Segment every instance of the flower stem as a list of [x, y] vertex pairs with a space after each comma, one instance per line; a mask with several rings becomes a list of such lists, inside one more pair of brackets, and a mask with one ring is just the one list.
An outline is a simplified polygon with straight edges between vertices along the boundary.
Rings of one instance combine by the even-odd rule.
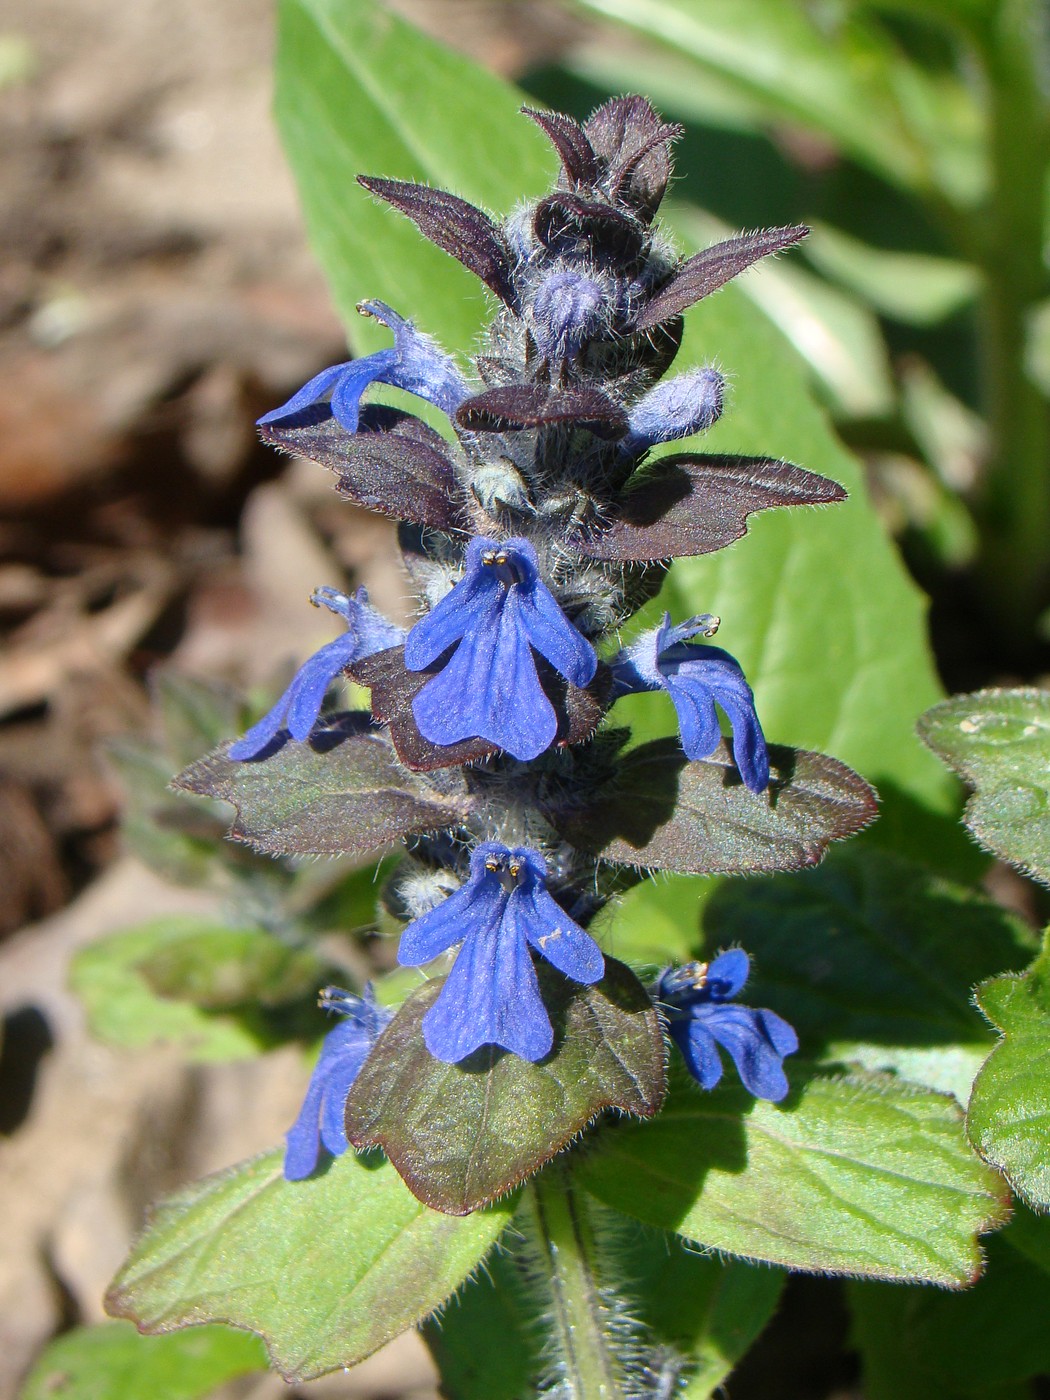
[[584, 1194], [573, 1187], [570, 1172], [562, 1165], [551, 1165], [533, 1180], [527, 1193], [540, 1271], [547, 1288], [553, 1347], [561, 1385], [558, 1394], [568, 1400], [624, 1400], [624, 1366], [617, 1354], [616, 1338], [610, 1326], [611, 1318], [599, 1285], [594, 1234]]
[[1050, 132], [1039, 73], [1043, 35], [1033, 0], [1001, 0], [987, 26], [983, 51], [989, 91], [994, 185], [986, 211], [982, 256], [986, 288], [983, 307], [985, 405], [994, 443], [983, 503], [987, 543], [986, 580], [1000, 607], [1002, 624], [1024, 635], [1047, 600], [1046, 538], [1050, 535], [1050, 409], [1025, 364], [1027, 318], [1048, 287], [1042, 259], [1043, 192], [1041, 175], [1050, 143]]

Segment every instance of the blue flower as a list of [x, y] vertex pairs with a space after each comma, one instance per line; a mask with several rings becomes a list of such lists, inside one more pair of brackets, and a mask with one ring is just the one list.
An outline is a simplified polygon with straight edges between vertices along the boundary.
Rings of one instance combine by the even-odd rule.
[[768, 787], [770, 772], [766, 743], [755, 707], [753, 694], [737, 661], [718, 647], [691, 644], [689, 639], [698, 634], [711, 636], [719, 621], [708, 614], [693, 618], [676, 627], [671, 625], [670, 615], [666, 612], [661, 626], [646, 633], [611, 663], [617, 695], [662, 689], [670, 695], [678, 717], [683, 747], [691, 761], [709, 756], [720, 743], [721, 733], [715, 706], [717, 702], [732, 722], [734, 757], [745, 785], [758, 794]]
[[502, 542], [479, 536], [468, 544], [463, 578], [412, 629], [405, 644], [405, 666], [415, 672], [431, 666], [454, 644], [458, 648], [443, 669], [419, 691], [411, 707], [421, 734], [432, 743], [446, 746], [467, 738], [484, 738], [520, 760], [534, 759], [554, 742], [558, 717], [539, 680], [533, 647], [570, 683], [583, 687], [593, 679], [598, 661], [593, 647], [572, 625], [539, 575], [535, 550], [526, 539], [515, 538]]
[[362, 998], [335, 987], [325, 988], [318, 1001], [322, 1008], [334, 1011], [347, 1018], [326, 1036], [299, 1115], [287, 1134], [283, 1174], [287, 1180], [296, 1181], [308, 1177], [316, 1168], [322, 1147], [333, 1156], [340, 1156], [348, 1147], [344, 1123], [345, 1103], [351, 1087], [380, 1034], [392, 1017], [392, 1012], [376, 1004], [372, 986], [367, 984]]
[[312, 596], [313, 605], [325, 607], [346, 619], [347, 629], [344, 635], [325, 645], [302, 665], [275, 706], [227, 751], [232, 760], [249, 760], [266, 748], [285, 725], [292, 738], [301, 742], [308, 737], [317, 719], [329, 685], [351, 663], [398, 644], [405, 634], [403, 629], [390, 622], [369, 605], [366, 589], [360, 587], [353, 597], [329, 588], [319, 588]]
[[[432, 340], [382, 302], [362, 301], [358, 310], [377, 319], [394, 331], [395, 347], [379, 351], [369, 356], [332, 366], [315, 376], [284, 404], [259, 419], [258, 426], [278, 425], [293, 422], [311, 408], [323, 405], [350, 434], [357, 432], [362, 392], [372, 383], [383, 383], [413, 393], [451, 415], [469, 391], [467, 384], [452, 358], [438, 348]], [[329, 404], [323, 404], [324, 395], [330, 395]]]
[[756, 1097], [777, 1102], [785, 1097], [789, 1087], [781, 1061], [798, 1049], [798, 1039], [792, 1027], [772, 1011], [728, 1004], [746, 984], [749, 972], [749, 956], [738, 948], [720, 954], [711, 964], [694, 963], [662, 973], [655, 991], [668, 1017], [670, 1033], [683, 1056], [690, 1072], [704, 1089], [713, 1089], [721, 1079], [723, 1068], [719, 1046], [728, 1051], [747, 1090]]
[[402, 966], [424, 965], [459, 942], [462, 946], [437, 1000], [423, 1018], [424, 1040], [432, 1056], [456, 1064], [484, 1045], [497, 1045], [533, 1063], [541, 1060], [552, 1050], [553, 1030], [540, 993], [530, 947], [569, 978], [588, 985], [602, 979], [605, 960], [596, 942], [567, 915], [546, 890], [547, 864], [539, 852], [486, 841], [473, 850], [469, 881], [435, 908], [406, 926], [397, 955]]
[[688, 436], [710, 428], [722, 414], [724, 387], [723, 377], [711, 367], [704, 367], [662, 381], [642, 397], [629, 412], [629, 432], [622, 445], [625, 451], [636, 457], [655, 444]]

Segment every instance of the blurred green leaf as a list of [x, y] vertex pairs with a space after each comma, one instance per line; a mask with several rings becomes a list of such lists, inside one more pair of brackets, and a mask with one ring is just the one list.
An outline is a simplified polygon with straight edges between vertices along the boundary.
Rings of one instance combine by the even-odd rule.
[[165, 1200], [156, 1210], [105, 1299], [110, 1314], [132, 1319], [147, 1332], [165, 1331], [203, 1321], [223, 1321], [261, 1334], [274, 1365], [288, 1381], [303, 1380], [356, 1363], [439, 1307], [480, 1262], [508, 1222], [513, 1205], [508, 1202], [460, 1219], [429, 1210], [413, 1198], [390, 1164], [345, 1153], [309, 1180], [287, 1183], [281, 1174], [282, 1152], [276, 1150], [194, 1184]]
[[973, 983], [999, 969], [1023, 967], [1031, 957], [1035, 939], [1026, 925], [989, 899], [934, 877], [921, 867], [882, 852], [857, 848], [835, 852], [819, 870], [765, 881], [725, 882], [708, 902], [704, 911], [705, 957], [734, 944], [745, 948], [755, 960], [744, 1000], [779, 1012], [798, 1030], [804, 1056], [834, 1063], [858, 1063], [868, 1069], [886, 1069], [967, 1101], [972, 1080], [991, 1048], [991, 1035], [969, 1002]]
[[805, 1075], [804, 1066], [788, 1062], [793, 1092], [780, 1107], [754, 1099], [727, 1081], [708, 1094], [685, 1082], [682, 1071], [662, 1113], [652, 1123], [607, 1125], [578, 1169], [579, 1181], [611, 1207], [712, 1249], [804, 1270], [966, 1287], [981, 1271], [976, 1235], [1003, 1222], [1005, 1210], [1000, 1179], [973, 1155], [963, 1133], [960, 1111], [950, 1099], [878, 1076], [837, 1079]]
[[291, 947], [271, 933], [260, 929], [206, 926], [166, 942], [136, 963], [137, 971], [159, 997], [187, 1001], [207, 1010], [221, 1010], [258, 1004], [265, 1007], [281, 1005], [308, 997], [320, 988], [327, 978], [328, 967], [311, 949]]
[[[744, 275], [735, 285], [778, 328], [809, 367], [835, 412], [844, 417], [875, 418], [887, 416], [894, 408], [895, 396], [886, 348], [876, 317], [864, 306], [798, 265], [798, 261], [788, 257], [765, 260], [752, 275]], [[671, 227], [691, 244], [704, 245], [725, 239], [733, 231], [724, 223], [698, 208], [670, 205], [666, 211]]]
[[971, 1141], [984, 1158], [1002, 1171], [1016, 1191], [1037, 1209], [1050, 1210], [1050, 937], [1028, 973], [994, 978], [977, 988], [977, 1004], [1004, 1036], [977, 1077], [967, 1113], [967, 1128]]
[[927, 326], [940, 322], [974, 300], [981, 284], [977, 270], [965, 263], [921, 253], [887, 251], [867, 244], [825, 223], [815, 223], [803, 249], [804, 255], [823, 276], [837, 283], [881, 313], [906, 325]]
[[952, 1400], [998, 1393], [997, 1387], [1050, 1371], [1050, 1272], [1033, 1254], [1050, 1255], [1050, 1220], [1037, 1218], [1022, 1209], [1006, 1229], [986, 1241], [987, 1273], [971, 1291], [949, 1296], [936, 1290], [903, 1289], [868, 1283], [852, 1284], [849, 1289], [854, 1339], [862, 1353], [866, 1400]]
[[967, 805], [964, 820], [980, 844], [1043, 883], [1050, 884], [1050, 692], [1029, 688], [1009, 690], [991, 689], [953, 697], [931, 708], [919, 721], [919, 733], [932, 750], [975, 790]]
[[281, 0], [276, 93], [277, 119], [299, 188], [311, 240], [355, 348], [379, 345], [383, 336], [353, 310], [364, 297], [381, 298], [437, 336], [448, 349], [469, 349], [486, 312], [487, 298], [478, 281], [450, 257], [426, 242], [410, 222], [371, 198], [354, 181], [359, 172], [437, 184], [502, 215], [525, 195], [541, 193], [553, 179], [557, 158], [534, 125], [516, 114], [521, 100], [514, 90], [463, 56], [448, 50], [370, 0]]
[[381, 1146], [413, 1192], [434, 1209], [460, 1215], [492, 1200], [536, 1172], [606, 1108], [647, 1116], [657, 1113], [665, 1091], [663, 1031], [650, 999], [629, 969], [607, 958], [605, 978], [594, 986], [582, 986], [540, 964], [537, 970], [545, 1004], [555, 1029], [555, 1050], [538, 1064], [487, 1045], [460, 1064], [434, 1059], [424, 1044], [421, 1022], [443, 988], [444, 978], [432, 978], [405, 1003], [376, 1045], [352, 1087], [346, 1106], [346, 1134], [357, 1147]]
[[168, 917], [105, 937], [78, 952], [72, 961], [70, 984], [83, 1003], [92, 1035], [105, 1042], [128, 1050], [162, 1042], [178, 1045], [192, 1059], [202, 1061], [234, 1060], [254, 1056], [274, 1039], [260, 1010], [246, 1007], [238, 1015], [210, 1012], [187, 1001], [169, 1000], [157, 994], [145, 977], [142, 965], [151, 958], [173, 954], [184, 940], [198, 945], [212, 933], [221, 941], [229, 932], [228, 926], [193, 917]]
[[213, 1325], [190, 1328], [178, 1335], [158, 1337], [141, 1336], [130, 1323], [114, 1322], [95, 1326], [74, 1328], [49, 1344], [38, 1359], [20, 1392], [20, 1400], [139, 1400], [193, 1400], [210, 1395], [217, 1387], [234, 1378], [266, 1367], [266, 1352], [259, 1339], [231, 1328]]
[[729, 6], [718, 0], [578, 0], [583, 9], [617, 20], [690, 56], [702, 71], [712, 71], [733, 82], [745, 96], [762, 103], [767, 120], [788, 118], [829, 139], [849, 155], [891, 183], [927, 194], [935, 191], [961, 206], [977, 204], [986, 186], [980, 111], [952, 72], [928, 72], [911, 62], [874, 20], [841, 5], [805, 7], [794, 0], [736, 0]]

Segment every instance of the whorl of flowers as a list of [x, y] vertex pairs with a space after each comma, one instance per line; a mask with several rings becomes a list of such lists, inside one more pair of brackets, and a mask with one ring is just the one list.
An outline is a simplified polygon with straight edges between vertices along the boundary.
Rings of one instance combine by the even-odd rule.
[[[680, 129], [663, 123], [643, 98], [607, 102], [583, 125], [559, 113], [528, 112], [550, 138], [563, 165], [556, 189], [499, 223], [454, 194], [392, 179], [361, 178], [362, 184], [475, 274], [496, 299], [484, 349], [462, 366], [396, 311], [374, 300], [358, 308], [392, 330], [393, 346], [324, 371], [259, 423], [265, 439], [332, 468], [344, 497], [398, 520], [404, 561], [419, 595], [420, 618], [406, 635], [375, 613], [365, 599], [323, 590], [318, 599], [346, 619], [347, 633], [307, 661], [271, 713], [229, 752], [237, 760], [265, 762], [282, 743], [303, 743], [317, 727], [325, 689], [342, 672], [371, 689], [376, 741], [394, 747], [389, 760], [446, 794], [457, 769], [466, 792], [459, 820], [403, 827], [413, 851], [387, 897], [408, 919], [399, 960], [413, 966], [458, 953], [442, 992], [423, 1023], [427, 1048], [454, 1063], [491, 1044], [536, 1063], [552, 1051], [552, 1031], [533, 963], [534, 955], [582, 985], [603, 977], [603, 954], [585, 927], [614, 890], [595, 844], [577, 834], [600, 785], [609, 783], [610, 741], [592, 739], [621, 695], [664, 689], [673, 701], [682, 732], [679, 767], [713, 761], [764, 805], [771, 767], [752, 692], [736, 660], [718, 648], [692, 644], [719, 626], [711, 615], [665, 622], [621, 651], [616, 632], [660, 587], [663, 559], [718, 549], [744, 534], [748, 514], [764, 507], [841, 500], [841, 487], [784, 462], [652, 450], [708, 429], [723, 413], [725, 382], [713, 364], [671, 375], [688, 309], [761, 258], [795, 244], [808, 230], [795, 226], [744, 234], [681, 261], [653, 224], [671, 172], [669, 149]], [[714, 1041], [727, 1046], [753, 1092], [774, 1099], [786, 1090], [779, 1061], [795, 1047], [791, 1031], [773, 1014], [721, 1006], [746, 977], [746, 957], [722, 988], [713, 963], [706, 982], [665, 973], [652, 992], [701, 1084], [709, 1088], [721, 1073]], [[344, 1146], [330, 1100], [333, 1083], [344, 1097], [383, 1024], [370, 1003], [352, 1003], [351, 1020], [333, 1033], [294, 1137], [294, 1176], [311, 1169], [318, 1130], [330, 1152]], [[409, 413], [366, 403], [372, 383], [405, 389], [447, 414], [450, 432], [444, 437]], [[732, 726], [732, 749], [723, 743], [719, 708]]]

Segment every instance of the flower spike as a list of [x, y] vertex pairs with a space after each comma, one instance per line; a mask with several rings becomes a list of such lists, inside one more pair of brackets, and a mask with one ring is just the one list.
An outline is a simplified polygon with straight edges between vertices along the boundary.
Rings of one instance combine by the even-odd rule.
[[344, 635], [325, 645], [299, 668], [288, 687], [269, 712], [229, 748], [228, 757], [236, 761], [251, 759], [262, 753], [285, 725], [292, 739], [301, 742], [307, 739], [317, 719], [329, 685], [353, 662], [398, 644], [405, 634], [403, 629], [390, 622], [369, 604], [367, 592], [362, 586], [353, 597], [326, 587], [316, 590], [311, 599], [315, 606], [322, 606], [346, 619], [347, 630]]
[[728, 1004], [745, 986], [749, 973], [749, 956], [741, 949], [729, 949], [709, 964], [694, 962], [677, 969], [666, 969], [656, 984], [656, 995], [667, 1013], [670, 1033], [684, 1058], [689, 1071], [704, 1089], [714, 1089], [724, 1073], [719, 1047], [729, 1052], [745, 1087], [756, 1097], [778, 1103], [788, 1092], [788, 1082], [783, 1069], [782, 1059], [798, 1050], [798, 1038], [792, 1027], [773, 1011]]
[[373, 989], [369, 982], [362, 998], [336, 987], [323, 989], [318, 1005], [347, 1018], [326, 1036], [299, 1115], [287, 1134], [283, 1173], [286, 1180], [297, 1181], [309, 1177], [316, 1168], [322, 1149], [334, 1156], [340, 1156], [348, 1147], [344, 1124], [344, 1107], [351, 1087], [380, 1034], [392, 1017], [392, 1012], [376, 1004]]
[[422, 966], [458, 943], [463, 944], [439, 997], [423, 1019], [424, 1043], [435, 1058], [456, 1064], [484, 1045], [497, 1045], [535, 1064], [553, 1048], [553, 1030], [541, 997], [530, 947], [570, 979], [589, 985], [600, 980], [604, 972], [604, 958], [596, 942], [570, 918], [546, 890], [548, 868], [542, 854], [527, 848], [510, 848], [495, 842], [483, 842], [472, 852], [470, 880], [435, 908], [409, 924], [402, 936], [397, 959], [404, 966]]
[[569, 621], [540, 576], [536, 553], [529, 541], [516, 537], [503, 543], [479, 536], [468, 545], [464, 576], [439, 603], [412, 628], [405, 645], [405, 666], [411, 671], [423, 671], [437, 662], [450, 647], [457, 647], [451, 658], [414, 698], [412, 710], [421, 734], [433, 744], [448, 745], [470, 738], [485, 738], [521, 761], [534, 758], [551, 746], [557, 734], [557, 715], [540, 682], [533, 650], [540, 653], [566, 680], [580, 688], [590, 683], [596, 673], [597, 657], [593, 647]]

